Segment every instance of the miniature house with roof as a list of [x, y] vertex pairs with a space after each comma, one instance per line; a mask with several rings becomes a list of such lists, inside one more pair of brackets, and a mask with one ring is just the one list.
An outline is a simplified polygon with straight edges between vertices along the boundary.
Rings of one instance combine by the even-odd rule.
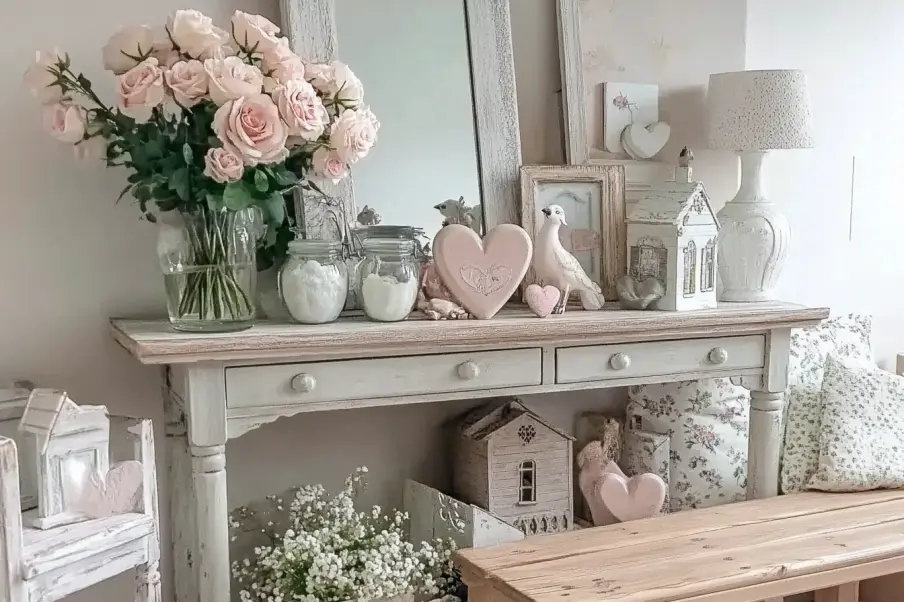
[[566, 531], [573, 527], [572, 436], [551, 425], [515, 398], [495, 401], [472, 411], [459, 423], [454, 460], [453, 479], [456, 497], [464, 502], [476, 505], [509, 524], [518, 528], [527, 536]]
[[664, 295], [651, 305], [651, 309], [668, 310], [690, 310], [716, 307], [717, 243], [719, 224], [703, 184], [691, 179], [692, 171], [688, 164], [676, 168], [675, 181], [662, 184], [649, 190], [636, 204], [627, 219], [628, 275], [638, 283], [650, 278], [656, 278], [665, 290]]

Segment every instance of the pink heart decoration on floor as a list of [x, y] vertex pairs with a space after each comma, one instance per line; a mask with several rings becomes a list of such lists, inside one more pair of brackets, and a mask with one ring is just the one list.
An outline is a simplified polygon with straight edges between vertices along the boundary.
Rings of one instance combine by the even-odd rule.
[[433, 243], [435, 266], [444, 284], [449, 290], [474, 317], [481, 319], [489, 319], [501, 309], [520, 285], [529, 267], [532, 255], [532, 241], [522, 227], [511, 224], [502, 224], [489, 231], [482, 240], [470, 227], [454, 224], [442, 228], [435, 237]]
[[658, 515], [664, 501], [666, 493], [666, 486], [664, 482], [658, 475], [647, 473], [628, 478], [616, 473], [608, 473], [603, 475], [598, 487], [598, 493], [606, 507], [613, 516], [622, 522], [652, 517]]
[[126, 461], [117, 464], [103, 476], [93, 472], [83, 487], [82, 492], [73, 509], [91, 518], [105, 518], [110, 516], [132, 512], [136, 510], [143, 485], [144, 472], [142, 463], [137, 461]]
[[526, 287], [525, 294], [525, 302], [532, 311], [540, 318], [544, 318], [551, 314], [552, 311], [561, 298], [561, 291], [551, 285], [541, 286], [537, 284], [531, 284]]

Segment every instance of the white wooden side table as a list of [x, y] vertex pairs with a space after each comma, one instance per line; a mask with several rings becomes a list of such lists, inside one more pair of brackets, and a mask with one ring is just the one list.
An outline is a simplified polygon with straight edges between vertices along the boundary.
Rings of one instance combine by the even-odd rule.
[[713, 377], [731, 377], [751, 390], [748, 498], [775, 496], [778, 491], [780, 428], [792, 328], [813, 326], [829, 316], [828, 308], [813, 309], [785, 303], [723, 304], [718, 309], [676, 313], [609, 310], [595, 312], [575, 311], [547, 319], [537, 319], [525, 309], [506, 309], [494, 319], [438, 322], [416, 320], [387, 324], [355, 319], [319, 326], [262, 323], [245, 332], [225, 334], [190, 334], [174, 332], [165, 321], [112, 320], [112, 334], [121, 345], [142, 363], [166, 366], [166, 404], [171, 514], [177, 602], [229, 601], [230, 577], [225, 445], [228, 440], [281, 417], [305, 412], [602, 388]]

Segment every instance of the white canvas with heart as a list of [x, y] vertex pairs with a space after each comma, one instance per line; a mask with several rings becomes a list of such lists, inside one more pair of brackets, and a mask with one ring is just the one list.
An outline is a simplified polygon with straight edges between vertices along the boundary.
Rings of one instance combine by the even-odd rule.
[[137, 461], [126, 461], [117, 464], [104, 475], [92, 472], [83, 487], [80, 496], [72, 505], [72, 510], [91, 518], [102, 518], [135, 511], [143, 488], [144, 471], [142, 463]]
[[625, 149], [632, 158], [639, 160], [651, 159], [663, 149], [670, 137], [671, 129], [668, 123], [660, 121], [655, 123], [645, 125], [636, 123], [626, 127], [622, 134], [622, 142]]
[[499, 311], [517, 289], [528, 269], [532, 255], [532, 240], [521, 227], [510, 224], [502, 224], [490, 230], [482, 240], [472, 229], [461, 225], [454, 224], [442, 228], [433, 240], [435, 266], [444, 284], [471, 314], [480, 319], [489, 319]]

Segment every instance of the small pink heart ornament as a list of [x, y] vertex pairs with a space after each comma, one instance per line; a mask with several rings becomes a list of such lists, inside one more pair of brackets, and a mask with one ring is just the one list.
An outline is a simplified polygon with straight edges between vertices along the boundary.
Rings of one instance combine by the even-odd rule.
[[622, 522], [652, 517], [659, 514], [666, 495], [666, 486], [664, 482], [658, 475], [647, 473], [628, 478], [616, 473], [606, 473], [602, 478], [598, 486], [599, 495], [606, 507], [613, 516]]
[[551, 285], [541, 286], [537, 284], [531, 284], [526, 287], [525, 294], [525, 302], [534, 314], [541, 318], [547, 317], [552, 311], [561, 298], [561, 291]]
[[142, 463], [137, 461], [126, 461], [117, 464], [103, 476], [97, 473], [92, 473], [84, 485], [80, 495], [73, 505], [73, 510], [92, 518], [103, 518], [135, 511], [143, 485], [144, 472]]
[[453, 224], [442, 228], [435, 237], [433, 243], [435, 266], [443, 282], [449, 290], [474, 317], [481, 319], [491, 319], [508, 301], [520, 285], [529, 267], [532, 256], [532, 241], [523, 228], [512, 224], [502, 224], [489, 231], [482, 240], [476, 232], [469, 227]]

